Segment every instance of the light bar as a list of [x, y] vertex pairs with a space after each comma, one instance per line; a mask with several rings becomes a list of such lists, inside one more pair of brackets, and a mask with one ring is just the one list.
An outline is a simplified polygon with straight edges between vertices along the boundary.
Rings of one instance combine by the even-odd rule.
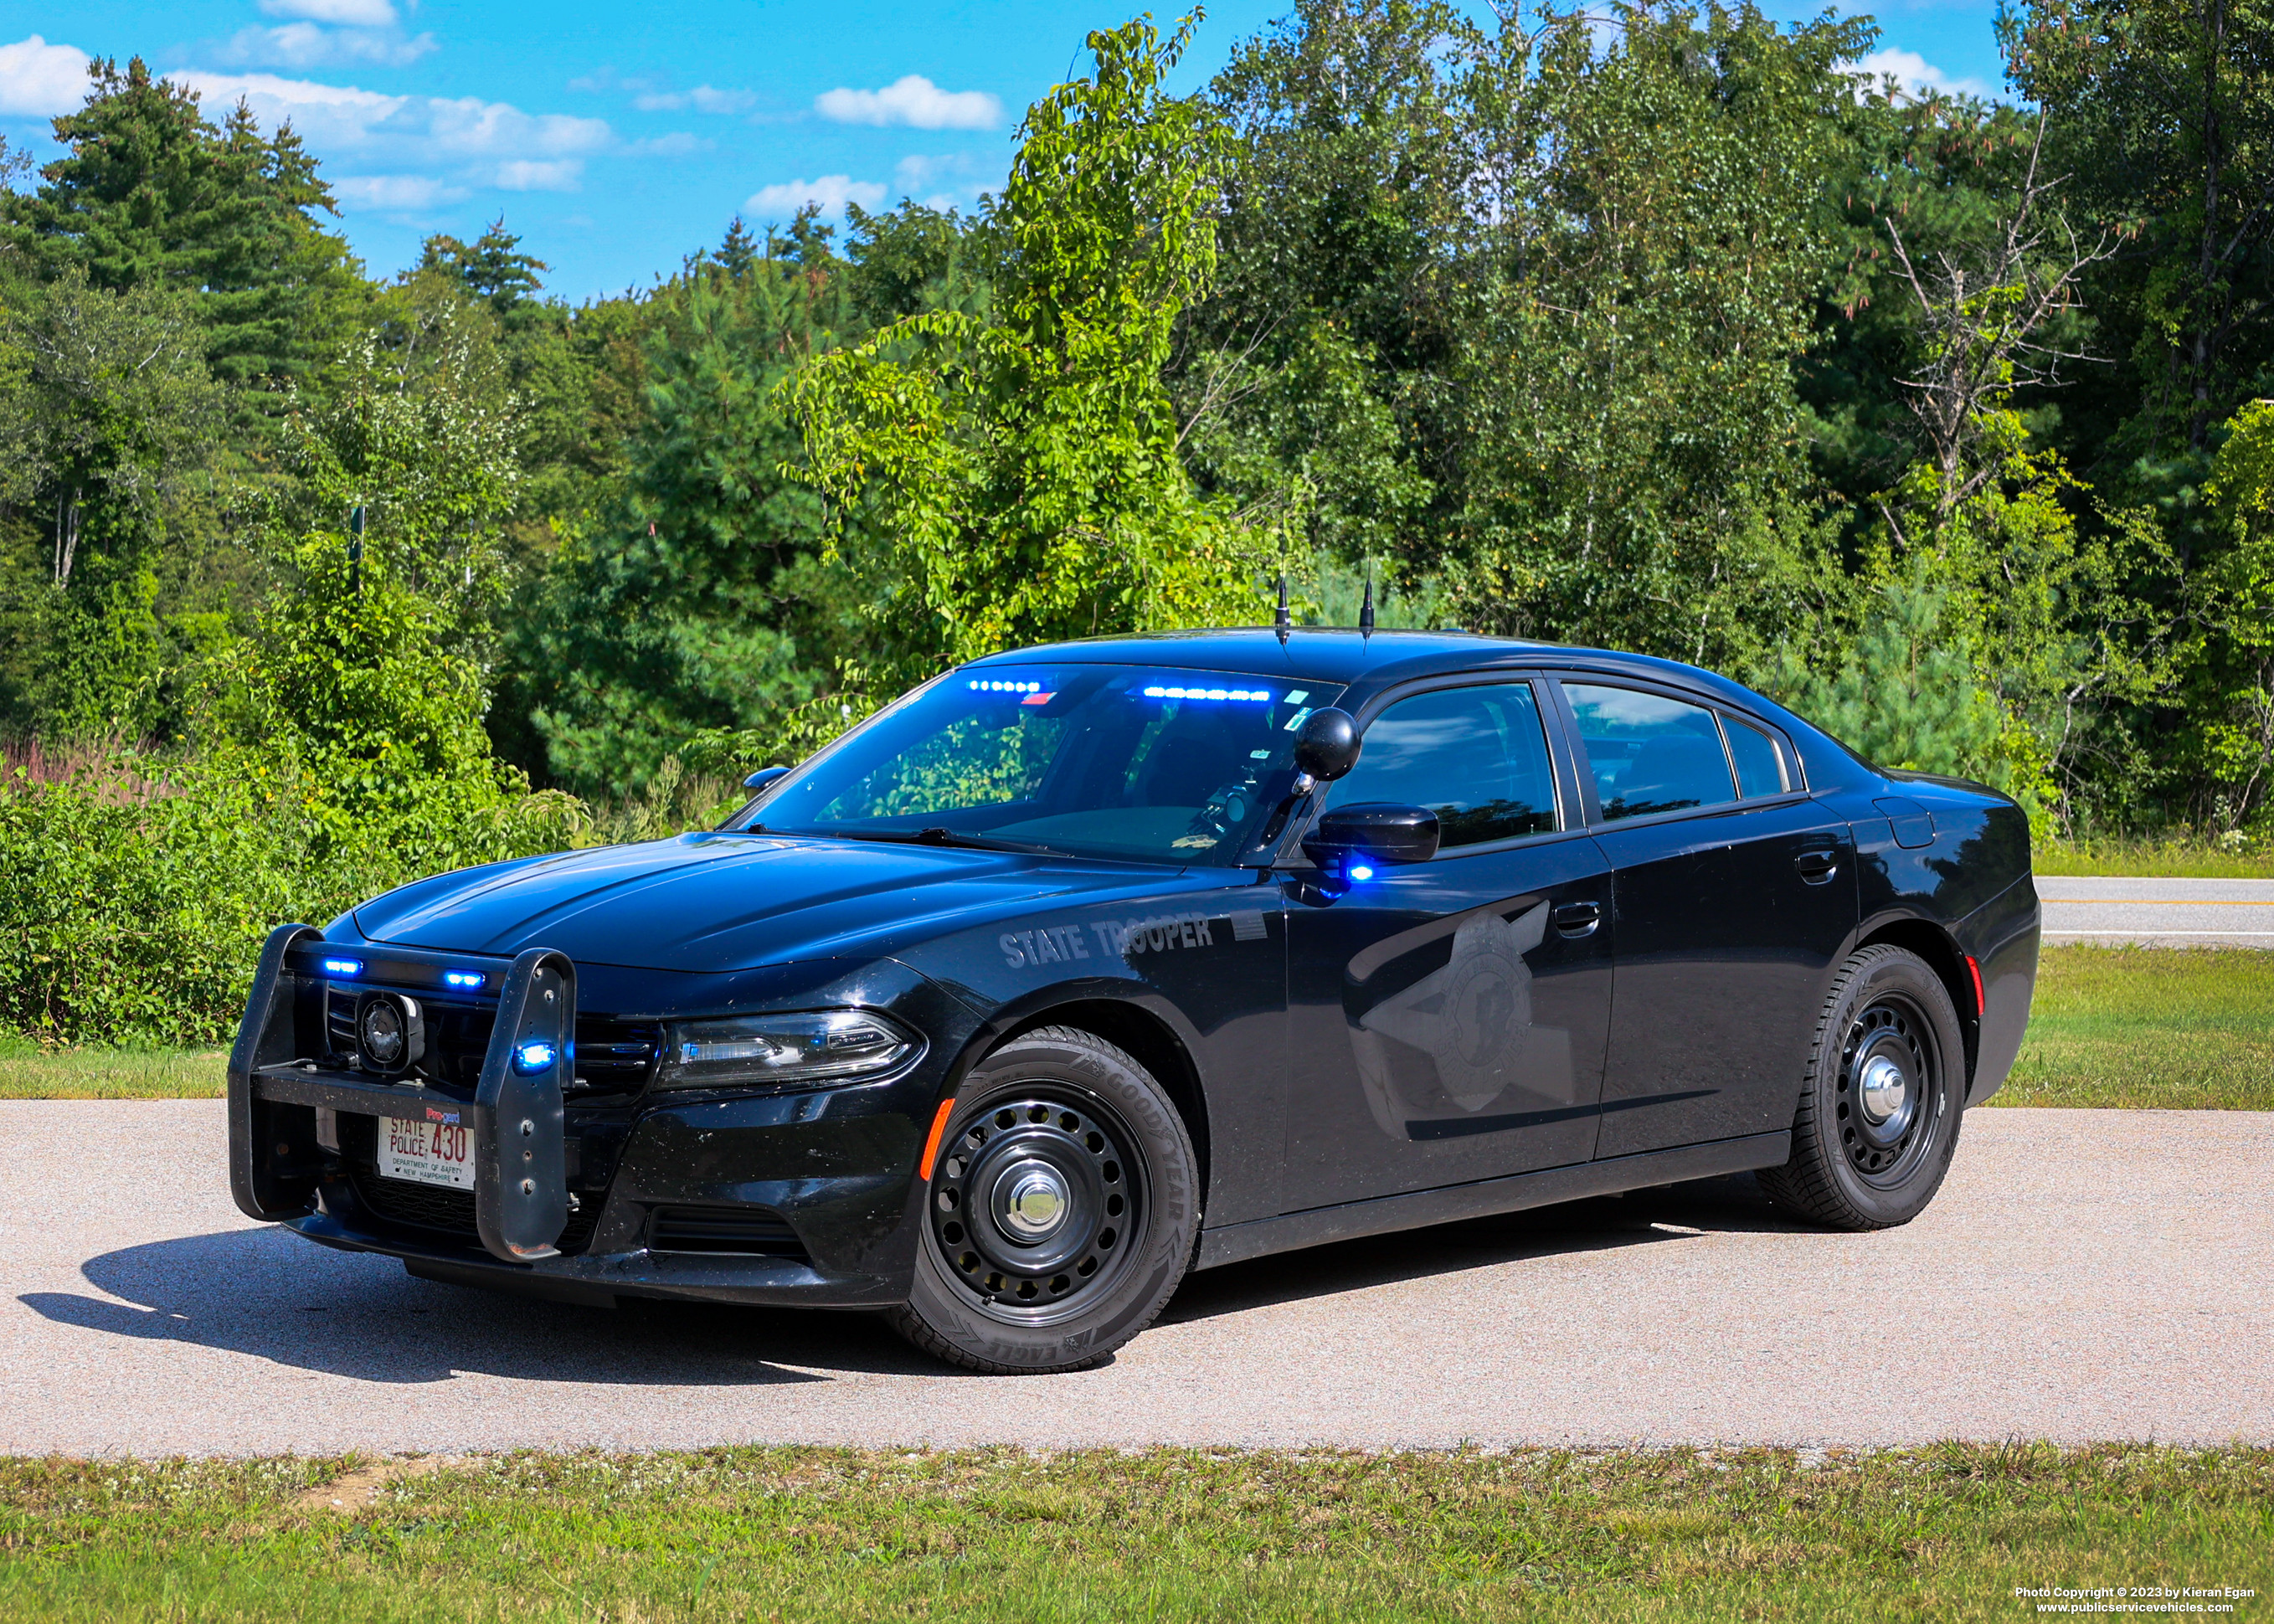
[[1141, 692], [1146, 698], [1220, 702], [1269, 703], [1272, 698], [1271, 692], [1263, 689], [1157, 686], [1147, 686]]
[[454, 970], [445, 972], [443, 979], [447, 986], [470, 990], [478, 989], [485, 984], [486, 978], [485, 974]]
[[358, 959], [340, 958], [321, 959], [321, 968], [327, 975], [350, 977], [361, 974], [365, 967], [364, 962]]
[[972, 691], [1008, 693], [1023, 695], [1039, 693], [1042, 688], [1040, 682], [972, 680], [967, 684]]
[[553, 1066], [557, 1052], [554, 1045], [550, 1041], [536, 1041], [519, 1044], [515, 1050], [515, 1070], [525, 1074], [539, 1072]]

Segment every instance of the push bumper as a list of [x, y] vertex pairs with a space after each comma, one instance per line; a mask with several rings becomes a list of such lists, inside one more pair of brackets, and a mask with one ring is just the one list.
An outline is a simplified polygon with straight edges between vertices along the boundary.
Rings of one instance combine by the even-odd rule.
[[[771, 1095], [650, 1097], [604, 1130], [585, 1112], [563, 1124], [561, 1083], [572, 1075], [576, 971], [558, 954], [526, 953], [511, 964], [366, 943], [328, 944], [307, 926], [277, 930], [266, 949], [230, 1067], [230, 1180], [240, 1209], [333, 1249], [397, 1257], [416, 1275], [578, 1303], [626, 1297], [845, 1308], [885, 1306], [907, 1299], [922, 1192], [915, 1164], [968, 1012], [926, 979], [885, 960], [845, 996], [899, 1010], [903, 1018], [945, 1037], [915, 1071], [872, 1085]], [[412, 989], [475, 963], [505, 983], [476, 1099], [467, 1102], [327, 1064], [324, 959], [349, 955], [366, 961], [365, 981]], [[318, 1112], [348, 1117], [426, 1119], [463, 1110], [474, 1143], [476, 1233], [408, 1226], [366, 1204], [367, 1159], [350, 1167], [334, 1134], [319, 1143]], [[757, 1209], [779, 1215], [796, 1232], [798, 1257], [690, 1252], [659, 1244], [657, 1220], [666, 1212], [747, 1214]], [[553, 1015], [558, 1064], [529, 1086], [511, 1052], [530, 1038], [531, 1011]], [[535, 1224], [509, 1228], [528, 1207], [538, 1207]]]
[[[530, 1264], [553, 1256], [569, 1210], [565, 1167], [563, 1077], [574, 1065], [576, 971], [566, 955], [540, 948], [523, 951], [508, 966], [474, 1101], [439, 1100], [422, 1087], [389, 1084], [325, 1067], [322, 999], [331, 976], [321, 936], [311, 927], [279, 926], [267, 938], [229, 1066], [231, 1189], [240, 1210], [260, 1221], [283, 1221], [308, 1210], [322, 1167], [314, 1116], [319, 1108], [381, 1117], [427, 1120], [464, 1115], [472, 1139], [477, 1226], [483, 1247], [502, 1263]], [[465, 958], [391, 947], [355, 954], [356, 974], [395, 985], [436, 986]]]

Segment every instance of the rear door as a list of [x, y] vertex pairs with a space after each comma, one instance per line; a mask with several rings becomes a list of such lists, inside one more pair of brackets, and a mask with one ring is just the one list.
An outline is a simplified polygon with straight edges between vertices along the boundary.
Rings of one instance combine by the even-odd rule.
[[1613, 873], [1618, 959], [1597, 1154], [1607, 1157], [1783, 1129], [1792, 1123], [1811, 1039], [1832, 964], [1856, 922], [1853, 838], [1848, 826], [1807, 797], [1788, 742], [1736, 713], [1689, 696], [1616, 679], [1570, 676], [1558, 684], [1579, 754], [1591, 823]]
[[1287, 881], [1291, 1051], [1285, 1207], [1297, 1210], [1587, 1160], [1593, 1149], [1612, 985], [1608, 873], [1585, 827], [1568, 753], [1542, 720], [1554, 700], [1544, 682], [1469, 680], [1400, 695], [1366, 718], [1359, 764], [1329, 790], [1326, 805], [1389, 801], [1435, 809], [1443, 832], [1439, 857], [1422, 865], [1377, 865], [1374, 875], [1331, 897], [1299, 878]]

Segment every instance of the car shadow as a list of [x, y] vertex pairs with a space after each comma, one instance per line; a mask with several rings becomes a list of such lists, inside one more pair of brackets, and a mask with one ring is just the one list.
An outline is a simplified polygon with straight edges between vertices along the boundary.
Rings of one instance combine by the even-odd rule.
[[1161, 1323], [1181, 1323], [1533, 1258], [1674, 1242], [1712, 1232], [1798, 1232], [1809, 1227], [1782, 1214], [1759, 1191], [1751, 1173], [1534, 1208], [1515, 1213], [1352, 1240], [1226, 1266], [1190, 1276], [1161, 1316]]
[[[87, 1260], [80, 1273], [102, 1295], [31, 1291], [17, 1299], [50, 1321], [125, 1338], [212, 1349], [348, 1379], [413, 1387], [472, 1374], [537, 1381], [727, 1387], [827, 1381], [843, 1374], [963, 1376], [905, 1345], [873, 1314], [621, 1299], [616, 1310], [557, 1304], [414, 1278], [389, 1259], [318, 1249], [278, 1227], [225, 1230], [122, 1248]], [[1187, 1322], [1526, 1259], [1680, 1240], [1695, 1232], [1800, 1229], [1766, 1201], [1748, 1174], [1342, 1243], [1225, 1267], [1192, 1276], [1173, 1297], [1162, 1322]]]
[[26, 1292], [18, 1300], [49, 1320], [123, 1337], [215, 1349], [353, 1380], [414, 1386], [475, 1374], [539, 1381], [732, 1387], [828, 1381], [833, 1373], [938, 1374], [944, 1368], [902, 1343], [872, 1314], [623, 1300], [617, 1310], [566, 1304], [412, 1278], [393, 1259], [321, 1251], [281, 1229], [244, 1229], [150, 1243], [106, 1253], [85, 1262], [80, 1272], [103, 1296], [64, 1292]]

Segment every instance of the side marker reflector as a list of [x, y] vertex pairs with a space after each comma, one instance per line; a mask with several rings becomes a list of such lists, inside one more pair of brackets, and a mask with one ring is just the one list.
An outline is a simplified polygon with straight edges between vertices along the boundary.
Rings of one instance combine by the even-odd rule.
[[931, 1177], [935, 1161], [954, 1101], [951, 1098], [942, 1101], [937, 1112], [923, 1149], [920, 1168], [920, 1181], [928, 1183]]
[[1970, 974], [1976, 999], [1976, 1011], [1977, 1017], [1985, 1012], [1986, 1002], [1981, 972], [1977, 960], [1972, 955], [1965, 955], [1965, 960]]

